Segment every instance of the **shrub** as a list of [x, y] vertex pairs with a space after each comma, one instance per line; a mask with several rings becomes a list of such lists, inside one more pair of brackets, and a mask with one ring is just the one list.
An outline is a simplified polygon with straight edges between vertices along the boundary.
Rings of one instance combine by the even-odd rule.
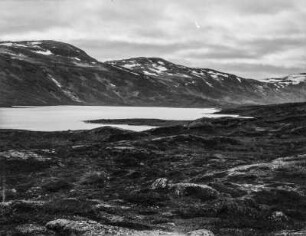
[[80, 184], [85, 185], [92, 185], [101, 186], [101, 187], [105, 186], [106, 182], [108, 181], [109, 177], [106, 172], [102, 171], [88, 171], [90, 172], [86, 172], [81, 178], [79, 182]]
[[45, 212], [50, 213], [48, 214], [60, 213], [85, 216], [89, 216], [93, 217], [95, 216], [95, 212], [93, 209], [94, 203], [84, 200], [72, 198], [66, 199], [55, 199], [45, 204], [44, 208]]
[[63, 179], [54, 179], [49, 181], [42, 186], [43, 190], [50, 192], [56, 192], [61, 190], [70, 189], [72, 186], [72, 184]]
[[163, 202], [169, 200], [169, 196], [168, 195], [164, 193], [156, 192], [154, 190], [144, 189], [145, 190], [137, 191], [133, 192], [129, 194], [124, 197], [125, 199], [126, 200], [132, 203], [133, 203], [146, 206], [159, 205], [163, 205]]

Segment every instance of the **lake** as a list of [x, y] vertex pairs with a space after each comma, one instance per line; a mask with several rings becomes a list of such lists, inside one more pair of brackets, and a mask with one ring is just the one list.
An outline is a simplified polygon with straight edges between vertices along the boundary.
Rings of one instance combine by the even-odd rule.
[[226, 116], [237, 117], [237, 115], [228, 115], [212, 114], [220, 110], [213, 108], [180, 108], [158, 107], [131, 107], [109, 106], [41, 106], [37, 107], [24, 107], [0, 108], [0, 129], [19, 129], [37, 131], [52, 131], [75, 130], [80, 130], [91, 129], [103, 126], [110, 126], [137, 131], [142, 131], [155, 127], [149, 126], [115, 125], [111, 124], [104, 125], [102, 124], [97, 124], [85, 123], [86, 120], [107, 119], [120, 119], [143, 118], [153, 119], [176, 120], [192, 120], [204, 117], [219, 117]]

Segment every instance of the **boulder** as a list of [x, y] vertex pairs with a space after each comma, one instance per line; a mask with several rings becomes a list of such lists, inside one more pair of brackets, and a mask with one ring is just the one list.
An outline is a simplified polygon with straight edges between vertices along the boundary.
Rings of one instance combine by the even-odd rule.
[[190, 196], [198, 198], [202, 200], [210, 200], [215, 199], [219, 196], [219, 192], [213, 188], [207, 185], [202, 184], [186, 183], [178, 183], [170, 185], [170, 189], [172, 189], [177, 196]]
[[35, 224], [25, 224], [21, 225], [18, 225], [15, 229], [18, 235], [27, 236], [42, 236], [51, 235], [55, 235], [54, 232], [49, 231], [43, 226]]
[[164, 189], [168, 187], [169, 180], [165, 178], [160, 178], [156, 179], [153, 183], [152, 182], [151, 189], [155, 190], [153, 189]]
[[42, 162], [51, 160], [51, 158], [47, 157], [43, 157], [43, 156], [36, 153], [32, 151], [24, 150], [7, 150], [9, 151], [0, 152], [0, 156], [4, 157], [5, 158], [10, 161], [11, 160], [33, 160]]
[[273, 222], [279, 222], [279, 223], [288, 221], [288, 218], [283, 212], [279, 211], [274, 211], [269, 218], [269, 220], [271, 220]]
[[65, 219], [58, 219], [49, 222], [46, 224], [46, 228], [54, 231], [60, 235], [96, 236], [107, 235], [112, 236], [179, 236], [183, 236], [183, 234], [178, 233], [166, 232], [158, 230], [145, 230], [141, 231], [120, 227], [108, 225], [101, 224], [95, 221], [89, 220], [86, 221], [84, 220], [77, 221]]
[[304, 236], [306, 235], [306, 231], [305, 229], [303, 230], [298, 230], [300, 231], [292, 230], [285, 230], [278, 232], [274, 233], [273, 236]]
[[151, 189], [154, 190], [162, 189], [166, 189], [173, 193], [177, 196], [189, 196], [198, 198], [205, 201], [208, 200], [216, 199], [220, 194], [218, 191], [213, 188], [209, 186], [204, 184], [186, 183], [178, 183], [172, 184], [168, 179], [164, 178], [157, 178], [151, 185]]
[[103, 171], [90, 171], [88, 172], [87, 172], [81, 176], [79, 183], [83, 185], [96, 185], [101, 186], [101, 187], [105, 185], [109, 179], [109, 177], [107, 173]]
[[204, 229], [201, 229], [193, 231], [187, 233], [187, 236], [214, 236], [214, 235], [211, 231]]

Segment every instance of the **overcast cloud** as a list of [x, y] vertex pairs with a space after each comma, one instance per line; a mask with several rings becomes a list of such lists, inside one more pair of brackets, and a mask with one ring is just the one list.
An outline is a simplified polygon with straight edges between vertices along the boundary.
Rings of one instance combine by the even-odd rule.
[[260, 79], [265, 77], [280, 76], [292, 73], [306, 72], [306, 0], [153, 0], [0, 0], [0, 40], [27, 40], [50, 39], [67, 42], [80, 47], [94, 57], [102, 61], [142, 56], [161, 57], [180, 64], [197, 67], [211, 68], [237, 74], [241, 76]]

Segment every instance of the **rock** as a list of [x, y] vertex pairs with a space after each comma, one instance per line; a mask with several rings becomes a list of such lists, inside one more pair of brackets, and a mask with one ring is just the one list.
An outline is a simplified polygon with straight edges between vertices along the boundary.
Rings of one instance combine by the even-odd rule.
[[187, 236], [214, 236], [214, 235], [211, 231], [204, 229], [201, 229], [193, 231], [187, 233]]
[[283, 222], [288, 221], [288, 217], [282, 212], [280, 211], [277, 211], [273, 212], [269, 218], [271, 221], [276, 222], [281, 222], [279, 223]]
[[51, 158], [45, 157], [42, 156], [34, 152], [26, 150], [7, 150], [9, 151], [0, 152], [0, 156], [2, 156], [8, 160], [33, 160], [42, 162], [51, 160]]
[[89, 222], [83, 221], [75, 221], [64, 219], [56, 219], [58, 220], [51, 221], [46, 224], [46, 228], [54, 231], [58, 233], [71, 233], [69, 234], [75, 233], [79, 234], [89, 232], [94, 230], [94, 227], [96, 222], [88, 221]]
[[199, 198], [203, 200], [209, 200], [217, 198], [219, 196], [219, 192], [213, 188], [207, 185], [203, 184], [185, 183], [181, 183], [171, 184], [169, 180], [165, 178], [159, 178], [154, 181], [151, 186], [151, 189], [155, 190], [156, 189], [167, 189], [173, 192], [174, 192], [175, 195], [180, 196], [191, 196]]
[[170, 185], [169, 184], [170, 189], [174, 190], [175, 194], [179, 196], [191, 196], [196, 197], [202, 200], [210, 200], [215, 199], [219, 196], [219, 192], [213, 188], [207, 185], [190, 183], [178, 183]]
[[28, 194], [41, 194], [42, 192], [42, 187], [38, 186], [34, 186], [32, 187], [25, 192]]
[[95, 221], [90, 220], [86, 221], [85, 220], [81, 221], [77, 221], [64, 219], [56, 219], [58, 220], [51, 221], [46, 224], [46, 228], [52, 230], [61, 235], [71, 235], [94, 236], [99, 236], [103, 235], [116, 236], [179, 236], [179, 235], [183, 236], [182, 234], [176, 233], [166, 232], [158, 230], [146, 230], [140, 231], [121, 227], [106, 225], [101, 224]]
[[273, 235], [276, 236], [304, 236], [306, 235], [306, 231], [305, 229], [303, 230], [296, 231], [294, 230], [286, 230], [274, 233]]
[[178, 183], [172, 184], [168, 179], [164, 178], [158, 178], [152, 183], [151, 188], [152, 190], [163, 189], [167, 189], [172, 192], [174, 192], [175, 195], [180, 196], [191, 196], [196, 197], [202, 200], [211, 200], [216, 198], [219, 196], [219, 192], [213, 188], [207, 185], [202, 184], [188, 183]]
[[82, 175], [80, 179], [80, 184], [85, 185], [95, 185], [104, 186], [105, 184], [109, 179], [109, 177], [107, 173], [103, 171], [89, 171]]
[[166, 189], [164, 188], [168, 187], [168, 181], [169, 183], [168, 179], [164, 178], [160, 178], [156, 179], [153, 183], [152, 182], [151, 189], [155, 190], [153, 189]]
[[54, 233], [50, 231], [47, 230], [44, 226], [33, 224], [24, 224], [16, 227], [15, 229], [18, 234], [18, 235], [31, 236], [37, 236], [54, 235]]

